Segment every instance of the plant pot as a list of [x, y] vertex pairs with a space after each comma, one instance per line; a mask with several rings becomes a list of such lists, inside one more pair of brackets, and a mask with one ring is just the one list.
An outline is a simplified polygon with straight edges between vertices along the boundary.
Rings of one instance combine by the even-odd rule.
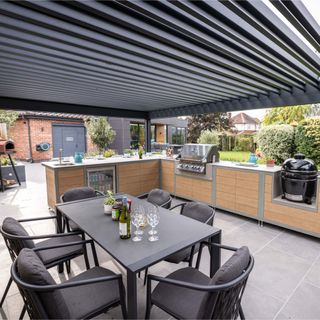
[[112, 212], [112, 205], [105, 205], [104, 203], [104, 212], [106, 215], [110, 215]]
[[141, 155], [139, 155], [139, 159], [143, 159], [143, 156]]
[[275, 165], [275, 160], [271, 159], [273, 160], [267, 160], [266, 162], [266, 166], [269, 167], [274, 167]]

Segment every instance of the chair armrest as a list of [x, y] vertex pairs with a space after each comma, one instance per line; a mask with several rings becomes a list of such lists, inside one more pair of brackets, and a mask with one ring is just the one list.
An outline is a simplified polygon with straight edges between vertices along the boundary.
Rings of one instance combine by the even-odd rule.
[[70, 282], [52, 285], [36, 285], [28, 283], [22, 280], [21, 280], [16, 271], [16, 265], [17, 261], [16, 259], [11, 268], [11, 275], [15, 282], [20, 286], [25, 289], [40, 292], [53, 291], [51, 290], [63, 289], [67, 288], [80, 286], [103, 282], [117, 280], [122, 286], [122, 276], [121, 274], [90, 279], [86, 280], [81, 280]]
[[63, 244], [50, 246], [42, 247], [38, 248], [34, 248], [33, 251], [37, 252], [40, 251], [53, 249], [67, 247], [71, 246], [87, 244], [88, 243], [92, 244], [94, 243], [92, 239], [87, 239], [89, 240], [84, 240], [71, 242], [67, 242]]
[[142, 198], [146, 198], [147, 197], [149, 193], [145, 193], [138, 195], [137, 198], [142, 199]]
[[64, 233], [50, 234], [35, 236], [18, 236], [6, 233], [5, 231], [1, 230], [2, 233], [9, 239], [13, 239], [13, 240], [17, 239], [24, 240], [36, 240], [49, 238], [53, 238], [66, 237], [76, 235], [82, 235], [82, 233], [81, 231], [77, 231], [68, 233]]
[[184, 202], [179, 204], [178, 204], [170, 208], [169, 210], [172, 210], [178, 207], [181, 207], [180, 214], [181, 212], [181, 211], [183, 208], [187, 203], [188, 202]]
[[98, 190], [95, 190], [96, 197], [97, 196], [104, 196], [106, 195], [102, 192]]
[[53, 219], [57, 219], [57, 216], [55, 215], [51, 216], [47, 216], [34, 218], [22, 219], [16, 220], [21, 223], [22, 222], [38, 221]]
[[195, 268], [198, 269], [199, 269], [201, 259], [202, 255], [203, 248], [204, 246], [211, 247], [217, 247], [221, 249], [224, 249], [232, 251], [237, 251], [237, 248], [232, 247], [215, 243], [213, 243], [206, 241], [202, 241], [200, 244], [200, 249], [199, 247], [198, 255]]
[[[161, 207], [164, 207], [170, 203], [171, 203], [172, 199], [171, 195], [170, 198], [167, 200], [169, 201], [166, 201], [163, 205], [162, 203]], [[169, 210], [170, 210], [170, 209], [169, 208]]]
[[[239, 281], [240, 277], [225, 284], [217, 285], [202, 285], [189, 282], [172, 279], [165, 277], [161, 277], [153, 275], [148, 275], [148, 282], [155, 281], [186, 288], [199, 291], [212, 292], [223, 290], [228, 288], [232, 286]], [[244, 275], [241, 275], [241, 279], [242, 277]], [[149, 287], [151, 287], [150, 284]]]

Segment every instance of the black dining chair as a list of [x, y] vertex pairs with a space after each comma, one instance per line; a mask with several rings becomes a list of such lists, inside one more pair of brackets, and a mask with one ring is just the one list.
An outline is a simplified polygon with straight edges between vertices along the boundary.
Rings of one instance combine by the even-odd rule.
[[157, 189], [152, 189], [149, 193], [145, 193], [138, 196], [138, 198], [142, 199], [146, 199], [149, 202], [155, 205], [162, 207], [166, 209], [169, 209], [171, 205], [172, 199], [170, 193], [164, 190], [156, 188]]
[[[57, 216], [46, 216], [48, 217], [43, 217], [28, 219], [17, 220], [11, 217], [5, 218], [1, 227], [0, 230], [12, 260], [13, 262], [23, 248], [39, 248], [56, 246], [57, 248], [43, 252], [39, 252], [39, 257], [47, 268], [50, 268], [58, 265], [62, 263], [66, 263], [67, 272], [70, 273], [71, 266], [70, 265], [70, 260], [79, 256], [84, 255], [85, 264], [88, 270], [90, 267], [87, 253], [86, 244], [78, 241], [84, 241], [84, 234], [78, 230], [78, 232], [54, 234], [49, 234], [34, 236], [30, 236], [21, 223], [51, 220], [55, 220]], [[11, 276], [4, 291], [0, 304], [1, 308], [3, 304], [12, 282]], [[76, 243], [75, 245], [64, 247], [60, 246], [68, 243]], [[95, 251], [95, 247], [93, 241], [90, 242], [93, 253]], [[47, 239], [36, 243], [32, 240], [39, 240], [42, 239]], [[96, 257], [94, 263], [98, 266], [98, 261]]]
[[[245, 318], [241, 306], [241, 301], [249, 275], [253, 268], [254, 262], [253, 256], [249, 252], [248, 248], [244, 246], [238, 249], [222, 245], [206, 242], [202, 242], [200, 248], [195, 268], [189, 267], [177, 270], [166, 277], [161, 277], [153, 275], [148, 275], [147, 286], [147, 294], [146, 319], [149, 319], [152, 306], [155, 305], [177, 319], [236, 319], [240, 316], [241, 320]], [[216, 246], [222, 249], [234, 251], [234, 253], [228, 261], [221, 266], [212, 278], [209, 277], [199, 271], [199, 267], [202, 253], [202, 249], [204, 245], [209, 246]], [[152, 287], [151, 285], [153, 281], [158, 283], [151, 293]]]
[[121, 305], [123, 318], [126, 318], [125, 291], [122, 280], [122, 276], [104, 268], [96, 266], [58, 285], [47, 270], [43, 263], [39, 258], [39, 252], [44, 252], [48, 248], [39, 248], [35, 249], [22, 249], [12, 266], [11, 271], [12, 279], [17, 285], [25, 303], [30, 319], [88, 319], [96, 316], [116, 306]]
[[[214, 221], [215, 210], [212, 206], [199, 202], [185, 202], [177, 205], [169, 209], [173, 210], [180, 207], [180, 214], [182, 215], [210, 225], [212, 226]], [[199, 244], [193, 246], [179, 251], [167, 257], [164, 261], [177, 264], [181, 262], [188, 262], [189, 266], [192, 266], [193, 259], [194, 255], [198, 252], [199, 248]], [[144, 282], [144, 286], [146, 283], [146, 278], [148, 271], [148, 267], [145, 271]]]
[[[60, 197], [60, 201], [61, 203], [74, 201], [92, 198], [99, 196], [106, 196], [103, 192], [96, 190], [90, 187], [79, 187], [77, 188], [72, 188], [65, 191]], [[73, 221], [68, 219], [64, 217], [62, 230], [63, 229], [64, 231], [66, 227], [68, 232], [73, 231], [79, 230], [79, 228]]]

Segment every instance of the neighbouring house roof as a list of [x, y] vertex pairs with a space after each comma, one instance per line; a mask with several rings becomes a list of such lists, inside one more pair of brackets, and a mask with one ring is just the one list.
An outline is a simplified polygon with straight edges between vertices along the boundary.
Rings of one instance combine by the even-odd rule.
[[89, 117], [86, 115], [77, 114], [63, 113], [46, 112], [26, 111], [19, 111], [19, 117], [22, 118], [38, 118], [57, 119], [64, 119], [81, 120], [85, 120]]
[[233, 125], [238, 124], [259, 124], [260, 122], [257, 118], [253, 118], [247, 114], [243, 112], [240, 113], [232, 117], [230, 120]]

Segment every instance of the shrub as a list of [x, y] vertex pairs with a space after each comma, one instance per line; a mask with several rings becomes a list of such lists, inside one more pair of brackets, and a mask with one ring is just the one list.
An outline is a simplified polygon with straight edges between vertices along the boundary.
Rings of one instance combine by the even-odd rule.
[[202, 130], [200, 136], [197, 141], [197, 142], [203, 144], [214, 144], [219, 145], [219, 136], [217, 131], [213, 130]]
[[275, 160], [277, 164], [281, 164], [284, 160], [292, 156], [292, 154], [294, 147], [294, 130], [292, 126], [288, 125], [271, 125], [262, 128], [259, 132], [257, 136], [257, 141], [260, 149], [267, 158], [271, 158]]
[[300, 122], [296, 129], [295, 140], [296, 148], [298, 152], [304, 153], [307, 157], [312, 159], [316, 164], [320, 165], [320, 117], [315, 117], [313, 118], [308, 118]]
[[234, 149], [234, 151], [249, 151], [253, 152], [255, 148], [254, 147], [254, 140], [253, 136], [243, 135], [241, 136], [237, 136], [236, 139], [236, 145]]

